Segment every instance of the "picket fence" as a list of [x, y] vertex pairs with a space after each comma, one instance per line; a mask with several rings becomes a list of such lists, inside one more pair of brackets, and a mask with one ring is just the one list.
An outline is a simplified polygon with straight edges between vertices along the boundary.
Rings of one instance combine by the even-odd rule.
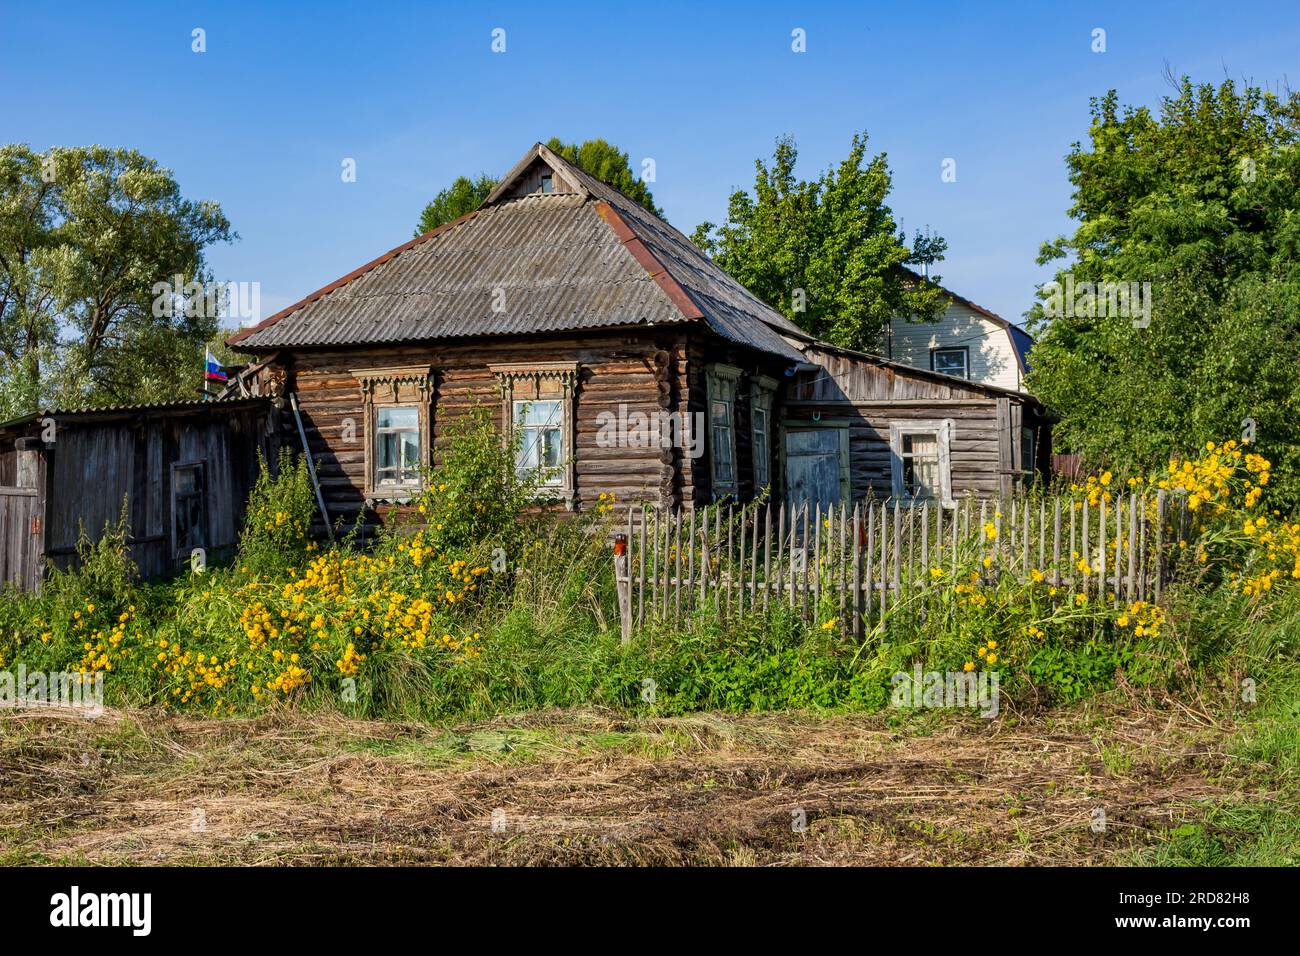
[[615, 535], [614, 558], [623, 639], [654, 621], [680, 624], [703, 610], [723, 618], [755, 612], [781, 601], [808, 622], [834, 621], [857, 636], [888, 625], [901, 607], [916, 605], [910, 598], [938, 585], [951, 585], [960, 568], [974, 567], [988, 583], [1003, 573], [1042, 580], [1043, 585], [1115, 604], [1159, 600], [1179, 540], [1185, 538], [1188, 518], [1184, 497], [1126, 492], [1094, 505], [1070, 496], [1025, 494], [999, 499], [963, 498], [945, 507], [929, 501], [867, 500], [833, 506], [761, 503], [678, 509], [630, 506]]

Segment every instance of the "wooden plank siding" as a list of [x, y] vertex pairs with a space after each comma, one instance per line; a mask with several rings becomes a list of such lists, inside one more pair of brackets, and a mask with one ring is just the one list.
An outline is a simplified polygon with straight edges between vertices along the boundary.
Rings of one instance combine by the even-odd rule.
[[892, 493], [890, 438], [890, 424], [894, 421], [951, 419], [953, 423], [950, 453], [952, 491], [956, 494], [972, 493], [983, 497], [999, 494], [999, 448], [1002, 443], [997, 429], [995, 401], [953, 401], [938, 405], [878, 405], [828, 402], [784, 407], [786, 424], [811, 424], [819, 414], [822, 421], [848, 419], [851, 488], [855, 500], [869, 494], [886, 498]]
[[[6, 428], [0, 436], [5, 452], [0, 459], [0, 472], [14, 456], [30, 455], [33, 467], [17, 467], [17, 476], [30, 475], [30, 504], [3, 501], [4, 519], [0, 524], [0, 577], [28, 590], [37, 586], [47, 563], [64, 569], [74, 562], [81, 532], [94, 541], [126, 511], [129, 554], [145, 578], [169, 574], [182, 565], [172, 549], [172, 464], [203, 462], [206, 550], [211, 561], [232, 555], [243, 521], [248, 495], [256, 478], [258, 450], [271, 455], [274, 446], [266, 424], [269, 406], [262, 401], [227, 407], [194, 402], [186, 406], [45, 414], [56, 422], [55, 440], [47, 445], [38, 440], [43, 426], [30, 422]], [[0, 498], [17, 498], [10, 488], [0, 488]], [[30, 445], [30, 451], [15, 450], [15, 445]]]
[[816, 420], [844, 422], [849, 431], [850, 481], [854, 500], [869, 495], [888, 497], [892, 492], [890, 425], [895, 422], [949, 420], [953, 423], [950, 438], [951, 488], [954, 495], [970, 493], [982, 497], [1009, 494], [1021, 447], [1020, 423], [1030, 426], [1037, 422], [1033, 412], [1025, 416], [1025, 398], [975, 384], [914, 370], [828, 347], [812, 346], [805, 353], [815, 369], [801, 372], [788, 390], [780, 415], [786, 425], [810, 424]]

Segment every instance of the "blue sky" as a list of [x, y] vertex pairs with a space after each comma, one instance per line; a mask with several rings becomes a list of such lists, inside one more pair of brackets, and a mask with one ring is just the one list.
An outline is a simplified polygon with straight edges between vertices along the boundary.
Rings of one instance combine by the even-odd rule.
[[[636, 169], [646, 156], [655, 159], [654, 196], [671, 221], [688, 234], [701, 219], [720, 220], [732, 189], [752, 186], [754, 158], [770, 155], [775, 136], [791, 133], [799, 143], [801, 175], [811, 177], [846, 153], [852, 132], [867, 130], [872, 151], [886, 151], [895, 177], [891, 206], [910, 232], [928, 225], [950, 241], [939, 271], [948, 287], [1017, 321], [1048, 274], [1034, 263], [1039, 243], [1069, 228], [1064, 154], [1087, 130], [1089, 98], [1116, 87], [1123, 102], [1155, 104], [1166, 91], [1164, 64], [1201, 82], [1247, 77], [1263, 85], [1300, 77], [1300, 5], [1207, 3], [682, 3], [462, 4], [340, 3], [23, 3], [0, 0], [0, 139], [44, 147], [96, 143], [137, 148], [174, 170], [186, 196], [220, 201], [241, 238], [208, 254], [218, 279], [259, 282], [265, 316], [409, 238], [425, 201], [461, 173], [503, 174], [537, 139], [604, 137], [628, 152]], [[506, 53], [491, 52], [492, 30], [505, 29]], [[794, 28], [806, 30], [807, 52], [790, 50]], [[356, 159], [357, 182], [342, 182], [343, 159]], [[956, 182], [940, 181], [944, 159], [956, 159]], [[195, 27], [206, 30], [206, 53], [191, 50]], [[1106, 30], [1106, 52], [1092, 52], [1093, 29]]]

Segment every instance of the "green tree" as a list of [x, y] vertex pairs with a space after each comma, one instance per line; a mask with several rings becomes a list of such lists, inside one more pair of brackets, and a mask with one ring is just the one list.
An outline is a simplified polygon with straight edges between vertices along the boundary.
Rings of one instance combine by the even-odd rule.
[[[1098, 464], [1108, 462], [1158, 466], [1169, 454], [1241, 434], [1253, 421], [1257, 440], [1280, 461], [1276, 475], [1300, 474], [1300, 378], [1295, 371], [1300, 354], [1300, 95], [1280, 97], [1253, 87], [1194, 85], [1185, 76], [1155, 114], [1145, 107], [1121, 107], [1115, 91], [1092, 101], [1088, 148], [1076, 142], [1066, 161], [1074, 191], [1070, 215], [1078, 224], [1073, 233], [1043, 244], [1039, 264], [1065, 259], [1053, 284], [1043, 288], [1029, 318], [1037, 337], [1028, 385], [1061, 415], [1058, 442]], [[1102, 296], [1090, 303], [1086, 283], [1119, 283], [1122, 287], [1151, 282], [1149, 321], [1132, 306], [1121, 316]], [[1298, 501], [1300, 484], [1285, 493]]]
[[0, 146], [0, 415], [26, 412], [44, 403], [85, 403], [159, 400], [187, 395], [202, 380], [198, 353], [204, 341], [215, 334], [219, 319], [212, 309], [161, 309], [156, 285], [179, 275], [192, 282], [206, 279], [203, 251], [209, 244], [234, 238], [228, 222], [215, 202], [185, 200], [170, 172], [136, 151], [100, 147], [58, 148], [40, 154], [23, 145]]
[[477, 178], [471, 179], [465, 176], [456, 177], [451, 186], [439, 191], [431, 202], [425, 206], [414, 234], [419, 236], [478, 208], [497, 183], [486, 174], [480, 174]]
[[[658, 215], [662, 215], [645, 183], [633, 174], [627, 154], [602, 139], [588, 140], [579, 145], [567, 143], [553, 137], [546, 146], [593, 176], [612, 186]], [[474, 179], [460, 176], [448, 187], [438, 192], [435, 197], [423, 210], [415, 234], [419, 236], [478, 208], [497, 183], [484, 173]]]
[[730, 197], [727, 220], [720, 227], [705, 221], [695, 231], [691, 239], [753, 293], [813, 335], [844, 347], [875, 351], [891, 318], [902, 316], [916, 321], [935, 320], [946, 305], [943, 290], [905, 267], [939, 262], [947, 246], [941, 237], [918, 233], [910, 247], [885, 202], [893, 185], [885, 154], [867, 158], [867, 134], [856, 134], [847, 158], [811, 182], [795, 177], [797, 149], [792, 137], [778, 138], [770, 166], [757, 159], [754, 193], [738, 191]]

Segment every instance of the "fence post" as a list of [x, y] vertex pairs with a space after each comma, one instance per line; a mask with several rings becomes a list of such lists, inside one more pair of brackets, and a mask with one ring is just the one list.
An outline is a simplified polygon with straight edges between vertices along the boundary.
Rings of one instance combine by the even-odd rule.
[[620, 533], [615, 536], [614, 545], [614, 567], [620, 615], [621, 642], [627, 644], [631, 641], [632, 623], [631, 580], [628, 550], [628, 535]]

